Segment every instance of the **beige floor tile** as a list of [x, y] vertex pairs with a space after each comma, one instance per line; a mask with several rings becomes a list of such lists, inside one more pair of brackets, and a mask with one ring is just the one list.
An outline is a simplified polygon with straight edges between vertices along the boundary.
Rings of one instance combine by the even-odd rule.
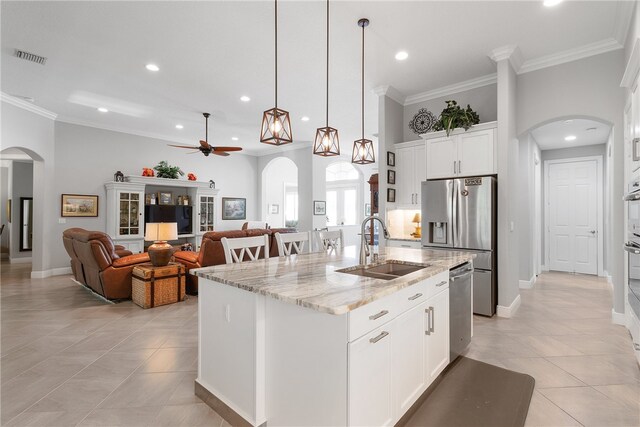
[[120, 343], [112, 350], [117, 351], [127, 351], [145, 349], [151, 348], [155, 349], [160, 348], [167, 338], [167, 330], [152, 330], [150, 331], [137, 331], [133, 333]]
[[528, 336], [516, 337], [517, 340], [530, 346], [534, 349], [535, 352], [541, 356], [563, 356], [584, 355], [580, 351], [562, 341], [562, 337], [542, 335], [537, 335], [535, 336]]
[[5, 427], [57, 427], [74, 426], [87, 416], [91, 409], [84, 409], [76, 409], [69, 411], [34, 412], [23, 412], [8, 423]]
[[636, 426], [640, 425], [640, 412], [629, 408], [609, 398], [590, 387], [574, 387], [570, 388], [563, 388], [543, 389], [539, 391], [553, 403], [562, 409], [585, 426]]
[[537, 391], [534, 391], [530, 405], [528, 415], [525, 423], [525, 427], [554, 427], [577, 426], [581, 426], [581, 424]]
[[132, 373], [148, 359], [157, 350], [153, 349], [144, 349], [140, 350], [127, 352], [118, 352], [112, 351], [105, 354], [77, 374], [74, 378], [101, 378], [113, 376], [127, 376]]
[[195, 403], [183, 405], [169, 405], [161, 408], [155, 422], [158, 427], [177, 427], [187, 426], [200, 427], [217, 427], [221, 426], [223, 420], [219, 415], [203, 402]]
[[137, 372], [168, 372], [197, 371], [197, 359], [198, 353], [197, 348], [163, 348], [158, 350], [139, 368]]
[[151, 406], [147, 407], [123, 408], [96, 409], [89, 413], [83, 421], [78, 424], [79, 427], [97, 427], [101, 426], [110, 427], [148, 427], [156, 426], [156, 421], [159, 411], [163, 408], [156, 406]]
[[135, 374], [129, 377], [104, 401], [98, 406], [101, 408], [120, 408], [133, 407], [156, 406], [166, 404], [178, 387], [185, 376], [185, 373], [177, 373], [147, 373]]
[[592, 386], [601, 385], [611, 385], [618, 384], [637, 383], [640, 379], [640, 370], [633, 371], [621, 366], [616, 365], [615, 362], [609, 359], [603, 359], [603, 356], [567, 356], [565, 357], [550, 357], [546, 359], [552, 363], [587, 384]]
[[594, 388], [611, 399], [622, 404], [631, 410], [636, 410], [640, 413], [640, 384], [624, 384], [622, 385], [596, 386]]
[[585, 384], [573, 376], [543, 358], [517, 358], [515, 359], [506, 359], [502, 361], [505, 368], [515, 371], [525, 373], [532, 376], [536, 380], [535, 388], [564, 387], [584, 386]]
[[124, 376], [113, 376], [108, 378], [78, 379], [74, 378], [70, 379], [61, 385], [31, 407], [27, 409], [27, 412], [53, 412], [59, 410], [69, 411], [82, 408], [93, 409], [121, 384], [127, 378]]
[[1, 417], [0, 424], [4, 424], [38, 401], [69, 378], [66, 376], [61, 376], [53, 374], [47, 375], [38, 374], [30, 371], [22, 374], [8, 382], [2, 384], [1, 395]]

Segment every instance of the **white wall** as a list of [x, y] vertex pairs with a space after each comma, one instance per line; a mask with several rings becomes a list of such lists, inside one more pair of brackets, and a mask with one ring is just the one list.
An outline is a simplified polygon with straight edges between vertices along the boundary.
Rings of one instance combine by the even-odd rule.
[[[95, 230], [105, 230], [107, 213], [105, 183], [113, 180], [113, 175], [118, 169], [126, 175], [141, 176], [143, 166], [153, 168], [161, 159], [180, 167], [186, 174], [190, 172], [195, 173], [199, 181], [208, 181], [212, 178], [220, 191], [216, 208], [216, 230], [240, 229], [245, 220], [223, 221], [221, 217], [221, 197], [242, 197], [247, 199], [247, 219], [258, 218], [259, 206], [257, 202], [257, 161], [256, 157], [235, 153], [228, 157], [212, 156], [206, 157], [199, 154], [186, 154], [186, 150], [168, 147], [166, 141], [61, 122], [56, 122], [55, 128], [56, 164], [54, 177], [56, 214], [50, 218], [56, 237], [53, 246], [53, 267], [67, 266], [69, 261], [60, 237], [63, 230], [72, 227], [79, 227]], [[94, 194], [99, 196], [99, 216], [95, 218], [66, 218], [66, 224], [57, 224], [60, 213], [60, 197], [61, 193]]]
[[622, 247], [624, 238], [623, 221], [624, 166], [623, 139], [623, 109], [625, 102], [625, 91], [620, 86], [624, 65], [625, 51], [622, 49], [519, 75], [517, 89], [517, 135], [525, 136], [528, 131], [542, 124], [568, 117], [575, 118], [583, 117], [603, 121], [613, 126], [612, 162], [611, 191], [612, 236], [611, 245], [613, 249], [608, 271], [614, 284], [614, 310], [619, 313], [624, 312], [624, 288], [623, 253], [614, 249]]
[[481, 123], [489, 122], [497, 120], [497, 88], [496, 84], [489, 85], [445, 96], [414, 104], [404, 106], [403, 117], [403, 137], [404, 141], [412, 141], [420, 138], [409, 127], [409, 122], [419, 109], [425, 108], [433, 113], [437, 118], [446, 106], [446, 100], [454, 100], [465, 109], [468, 103], [479, 115]]
[[12, 161], [12, 177], [11, 181], [12, 187], [11, 191], [12, 199], [12, 210], [11, 215], [12, 219], [11, 228], [10, 259], [13, 260], [19, 258], [32, 258], [32, 251], [20, 251], [20, 237], [22, 226], [20, 218], [21, 206], [20, 198], [26, 198], [33, 197], [33, 164], [30, 162]]
[[7, 207], [9, 196], [9, 181], [10, 183], [9, 174], [11, 161], [3, 161], [0, 170], [0, 223], [6, 226], [0, 238], [0, 252], [3, 258], [8, 258], [9, 254], [9, 239], [10, 233], [9, 229], [10, 225], [8, 222], [6, 205]]
[[[379, 194], [379, 216], [385, 220], [387, 205], [386, 199], [388, 187], [394, 188], [396, 186], [387, 184], [386, 179], [388, 169], [392, 169], [397, 170], [396, 167], [390, 167], [386, 165], [386, 161], [387, 151], [395, 152], [395, 143], [405, 142], [404, 131], [405, 124], [403, 116], [404, 112], [404, 107], [396, 101], [385, 95], [379, 96], [378, 114], [379, 132], [378, 131], [379, 150], [378, 154]], [[418, 138], [411, 137], [412, 141]]]

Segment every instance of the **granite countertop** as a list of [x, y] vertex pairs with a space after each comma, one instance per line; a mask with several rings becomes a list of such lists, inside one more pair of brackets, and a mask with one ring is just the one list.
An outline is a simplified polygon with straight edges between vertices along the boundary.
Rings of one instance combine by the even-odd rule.
[[416, 242], [421, 242], [421, 238], [417, 238], [399, 237], [390, 237], [389, 240], [401, 241]]
[[[356, 247], [347, 247], [343, 250], [329, 253], [313, 253], [266, 259], [236, 264], [229, 264], [193, 269], [191, 273], [203, 278], [252, 292], [272, 297], [276, 299], [334, 315], [341, 315], [411, 285], [473, 259], [476, 255], [455, 251], [396, 248], [389, 247], [380, 250], [380, 257], [376, 265], [391, 260], [429, 266], [415, 272], [390, 280], [379, 279], [334, 271], [359, 264]], [[199, 286], [208, 286], [201, 282]]]

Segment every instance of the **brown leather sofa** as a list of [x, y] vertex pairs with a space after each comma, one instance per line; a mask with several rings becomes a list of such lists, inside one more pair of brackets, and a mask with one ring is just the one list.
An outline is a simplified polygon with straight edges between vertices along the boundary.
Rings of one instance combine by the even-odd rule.
[[76, 280], [108, 299], [113, 300], [131, 298], [131, 279], [133, 267], [139, 264], [149, 262], [148, 254], [132, 254], [122, 246], [113, 244], [112, 239], [105, 233], [97, 231], [90, 231], [78, 228], [74, 228], [63, 231], [63, 239], [64, 245], [71, 258], [72, 271]]
[[[259, 236], [266, 234], [269, 236], [269, 257], [279, 257], [276, 240], [274, 236], [276, 232], [283, 233], [295, 232], [296, 230], [292, 228], [278, 228], [276, 229], [255, 229], [235, 230], [216, 232], [208, 232], [203, 235], [201, 247], [199, 252], [187, 251], [179, 251], [174, 253], [175, 262], [182, 263], [187, 271], [196, 268], [225, 264], [225, 257], [221, 240], [224, 236], [229, 239], [236, 238]], [[193, 295], [198, 294], [198, 277], [187, 274], [186, 292]], [[264, 257], [261, 252], [260, 258]]]

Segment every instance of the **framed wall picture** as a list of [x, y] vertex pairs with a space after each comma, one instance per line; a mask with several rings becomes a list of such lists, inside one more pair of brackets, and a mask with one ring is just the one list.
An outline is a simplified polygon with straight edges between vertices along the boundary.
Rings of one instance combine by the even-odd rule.
[[395, 184], [396, 182], [396, 174], [395, 170], [387, 170], [387, 183], [390, 184]]
[[98, 210], [99, 196], [93, 195], [61, 194], [61, 217], [98, 217]]
[[246, 198], [230, 198], [222, 197], [222, 220], [246, 220]]
[[277, 204], [271, 204], [270, 206], [269, 213], [272, 214], [278, 214], [279, 212], [279, 205]]
[[387, 165], [395, 167], [395, 153], [393, 152], [387, 151]]
[[392, 188], [388, 188], [387, 191], [387, 202], [394, 203], [395, 203], [396, 199], [396, 190]]
[[158, 204], [161, 205], [172, 205], [173, 203], [173, 197], [171, 192], [159, 192], [158, 195]]
[[326, 215], [326, 201], [313, 201], [313, 209], [314, 215]]

